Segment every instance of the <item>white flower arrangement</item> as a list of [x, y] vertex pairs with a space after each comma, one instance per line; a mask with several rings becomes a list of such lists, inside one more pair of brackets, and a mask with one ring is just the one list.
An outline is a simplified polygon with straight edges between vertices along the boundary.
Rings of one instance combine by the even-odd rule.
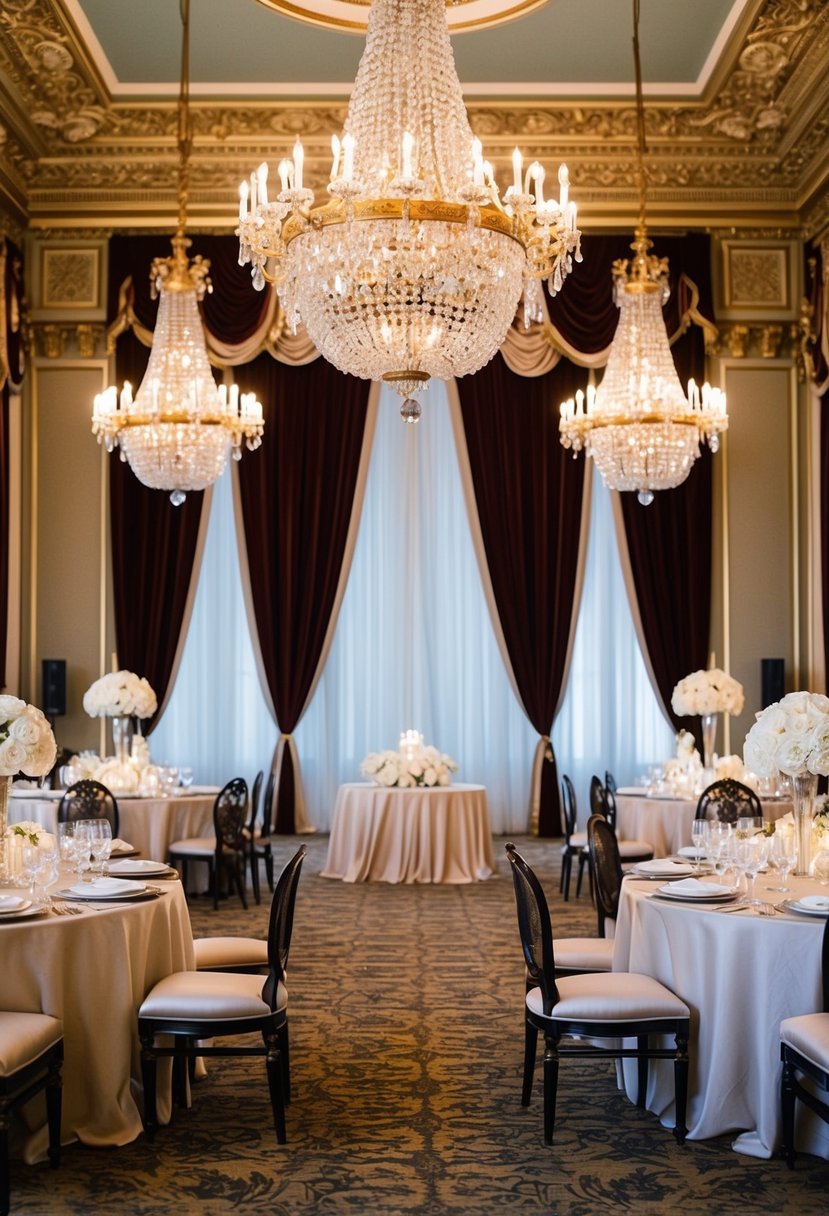
[[801, 691], [788, 694], [781, 701], [773, 703], [757, 714], [755, 723], [749, 731], [744, 742], [743, 757], [748, 768], [761, 777], [772, 777], [782, 772], [790, 776], [819, 775], [829, 774], [829, 696]]
[[715, 766], [715, 780], [731, 779], [753, 788], [756, 784], [756, 775], [747, 769], [740, 755], [733, 754], [716, 758]]
[[56, 757], [56, 745], [51, 726], [41, 710], [12, 695], [0, 695], [0, 776], [13, 776], [19, 772], [34, 777], [44, 776], [53, 768]]
[[131, 672], [122, 670], [105, 674], [93, 683], [83, 696], [83, 710], [91, 717], [107, 716], [112, 717], [133, 716], [144, 719], [152, 716], [157, 710], [157, 696], [146, 679]]
[[45, 830], [42, 824], [32, 821], [21, 821], [6, 827], [6, 837], [12, 839], [17, 838], [22, 841], [27, 841], [33, 845], [46, 850], [53, 848], [55, 843], [55, 836]]
[[694, 672], [680, 680], [673, 690], [671, 703], [674, 713], [681, 716], [703, 715], [720, 712], [735, 714], [741, 713], [744, 705], [744, 692], [741, 684], [720, 668], [713, 668]]
[[391, 750], [368, 754], [360, 765], [360, 772], [376, 784], [388, 787], [411, 788], [418, 786], [447, 786], [451, 784], [451, 773], [457, 771], [458, 765], [449, 755], [440, 752], [432, 745], [408, 748], [406, 752]]
[[689, 766], [700, 767], [701, 762], [693, 734], [685, 730], [681, 730], [676, 737], [676, 753], [677, 759]]

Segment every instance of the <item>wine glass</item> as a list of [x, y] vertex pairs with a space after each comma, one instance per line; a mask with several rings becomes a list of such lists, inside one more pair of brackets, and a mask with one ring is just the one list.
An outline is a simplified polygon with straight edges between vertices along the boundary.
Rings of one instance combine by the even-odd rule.
[[93, 870], [97, 867], [100, 877], [104, 878], [107, 868], [107, 862], [111, 854], [112, 840], [112, 830], [109, 821], [103, 817], [86, 821], [89, 826], [89, 836], [90, 850], [93, 861]]
[[701, 854], [706, 843], [708, 834], [708, 826], [706, 820], [702, 819], [695, 819], [692, 825], [691, 833], [693, 845], [695, 849], [695, 862], [694, 867], [696, 872], [699, 873], [700, 869]]
[[735, 861], [745, 877], [746, 897], [746, 903], [753, 905], [758, 905], [762, 902], [756, 897], [755, 888], [757, 875], [767, 862], [769, 849], [769, 838], [760, 833], [756, 833], [737, 840]]
[[68, 866], [74, 866], [76, 845], [75, 836], [75, 829], [76, 825], [74, 821], [58, 823], [58, 843], [60, 858], [63, 863]]
[[706, 851], [709, 858], [713, 863], [716, 875], [721, 883], [724, 879], [725, 873], [729, 867], [731, 855], [732, 836], [730, 826], [717, 820], [707, 822]]
[[193, 770], [191, 766], [179, 767], [179, 781], [181, 786], [186, 789], [192, 785], [194, 778]]
[[786, 884], [787, 877], [795, 868], [797, 860], [797, 839], [794, 832], [776, 831], [771, 841], [770, 860], [774, 865], [784, 885], [769, 887], [770, 891], [788, 892], [792, 889]]
[[90, 881], [89, 873], [91, 869], [92, 853], [93, 820], [80, 820], [75, 822], [74, 845], [74, 868], [79, 878], [85, 882]]

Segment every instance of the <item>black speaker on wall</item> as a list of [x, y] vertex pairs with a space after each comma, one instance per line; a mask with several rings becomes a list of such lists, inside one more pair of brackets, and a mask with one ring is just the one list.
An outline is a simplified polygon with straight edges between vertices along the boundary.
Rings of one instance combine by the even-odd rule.
[[42, 708], [45, 715], [50, 718], [66, 715], [66, 661], [62, 659], [43, 659], [42, 664]]
[[785, 666], [783, 658], [763, 658], [761, 662], [761, 690], [762, 708], [781, 700], [784, 695]]

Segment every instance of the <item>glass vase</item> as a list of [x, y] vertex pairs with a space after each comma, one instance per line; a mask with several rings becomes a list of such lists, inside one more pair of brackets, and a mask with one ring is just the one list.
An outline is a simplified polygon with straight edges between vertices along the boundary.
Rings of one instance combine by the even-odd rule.
[[6, 885], [9, 881], [8, 856], [6, 834], [8, 823], [8, 801], [12, 779], [11, 775], [0, 775], [0, 885]]
[[797, 864], [794, 876], [806, 876], [809, 872], [811, 856], [811, 839], [815, 800], [817, 789], [818, 779], [816, 775], [808, 773], [790, 776], [793, 798], [795, 827], [797, 842]]
[[701, 722], [703, 749], [703, 767], [707, 770], [713, 770], [714, 764], [714, 753], [717, 724], [717, 717], [716, 713], [701, 714]]
[[123, 763], [128, 761], [130, 756], [132, 729], [132, 722], [130, 716], [113, 716], [111, 720], [111, 725], [113, 745], [113, 752], [116, 760]]

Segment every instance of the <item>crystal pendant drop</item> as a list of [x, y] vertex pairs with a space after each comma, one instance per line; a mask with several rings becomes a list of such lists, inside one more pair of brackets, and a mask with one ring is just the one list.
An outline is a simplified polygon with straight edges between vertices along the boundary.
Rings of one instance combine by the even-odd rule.
[[186, 499], [186, 493], [180, 489], [176, 489], [169, 495], [171, 504], [177, 507], [182, 505]]
[[639, 503], [644, 506], [650, 505], [653, 501], [654, 497], [654, 493], [649, 490], [640, 490], [637, 496]]
[[412, 398], [407, 398], [402, 403], [400, 409], [400, 414], [403, 421], [408, 424], [414, 425], [420, 420], [422, 413], [422, 407], [416, 399]]

